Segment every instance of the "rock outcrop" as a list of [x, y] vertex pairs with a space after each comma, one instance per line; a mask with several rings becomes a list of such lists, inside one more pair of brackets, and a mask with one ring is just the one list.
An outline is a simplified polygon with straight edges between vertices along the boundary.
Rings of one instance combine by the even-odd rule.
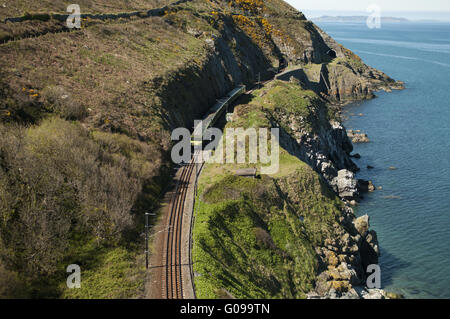
[[347, 132], [348, 137], [350, 138], [353, 143], [366, 143], [370, 142], [369, 138], [368, 138], [367, 134], [363, 133], [357, 133], [352, 130], [351, 130]]
[[361, 258], [364, 269], [366, 269], [368, 265], [373, 264], [378, 264], [378, 258], [380, 254], [378, 244], [377, 235], [375, 231], [369, 229], [370, 226], [368, 214], [355, 219], [353, 223], [357, 233], [361, 236], [362, 240], [360, 247]]
[[[365, 193], [369, 192], [373, 192], [377, 189], [376, 188], [372, 181], [367, 181], [362, 179], [358, 179], [357, 184], [358, 190], [361, 192]], [[368, 170], [370, 167], [369, 165]]]
[[339, 291], [339, 289], [332, 288], [328, 290], [326, 294], [322, 296], [316, 292], [310, 292], [307, 296], [308, 299], [391, 299], [398, 298], [397, 296], [390, 294], [385, 291], [381, 289], [369, 289], [363, 286], [356, 286], [349, 289], [348, 291], [344, 292]]

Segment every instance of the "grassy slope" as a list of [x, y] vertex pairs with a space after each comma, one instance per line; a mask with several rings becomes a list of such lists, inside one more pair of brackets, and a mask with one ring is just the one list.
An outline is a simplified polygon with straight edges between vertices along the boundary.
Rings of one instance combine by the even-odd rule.
[[[168, 25], [160, 17], [150, 20], [142, 20], [130, 23], [125, 27], [120, 24], [97, 25], [79, 32], [69, 33], [51, 34], [35, 39], [27, 39], [17, 42], [11, 42], [0, 47], [2, 77], [0, 88], [8, 98], [0, 116], [7, 120], [6, 111], [10, 118], [21, 120], [23, 118], [35, 120], [52, 111], [52, 104], [61, 102], [61, 96], [69, 95], [69, 100], [88, 111], [87, 122], [131, 135], [139, 134], [147, 138], [157, 139], [151, 134], [162, 125], [161, 120], [155, 121], [159, 117], [161, 110], [157, 108], [156, 98], [152, 92], [152, 80], [183, 67], [189, 62], [200, 64], [205, 55], [204, 43]], [[154, 103], [154, 108], [144, 109], [142, 105]]]
[[[275, 175], [252, 179], [234, 176], [234, 170], [242, 165], [225, 164], [227, 165], [206, 164], [199, 182], [199, 195], [196, 206], [193, 252], [196, 290], [199, 298], [208, 298], [234, 297], [241, 298], [302, 298], [312, 287], [317, 269], [317, 260], [314, 249], [332, 230], [333, 224], [340, 214], [340, 202], [322, 182], [317, 174], [307, 165], [289, 154], [285, 150], [281, 150], [280, 163], [281, 170]], [[295, 85], [278, 83], [271, 88], [257, 91], [253, 95], [258, 97], [262, 91], [268, 92], [262, 98], [254, 97], [250, 102], [260, 106], [239, 105], [234, 114], [238, 117], [227, 126], [253, 126], [268, 127], [268, 120], [263, 110], [268, 111], [273, 109], [271, 102], [275, 100], [289, 105], [293, 112], [305, 112], [312, 105], [308, 100], [297, 97], [296, 103], [289, 103], [290, 94], [280, 95], [280, 90], [285, 89], [292, 93], [300, 88]], [[311, 96], [311, 92], [303, 92]], [[280, 101], [284, 96], [286, 100]]]
[[[86, 245], [80, 245], [82, 251], [77, 251], [77, 257], [86, 270], [82, 272], [82, 285], [80, 289], [68, 289], [65, 284], [60, 284], [61, 294], [61, 298], [92, 298], [97, 299], [120, 298], [142, 298], [144, 295], [145, 264], [143, 254], [138, 250], [125, 247], [105, 248], [100, 248], [94, 243]], [[61, 278], [60, 278], [63, 283], [65, 278]]]

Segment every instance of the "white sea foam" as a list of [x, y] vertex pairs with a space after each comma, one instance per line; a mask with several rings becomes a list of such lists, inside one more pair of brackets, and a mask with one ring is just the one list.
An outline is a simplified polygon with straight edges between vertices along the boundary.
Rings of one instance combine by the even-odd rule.
[[447, 67], [450, 67], [450, 64], [448, 64], [436, 61], [431, 60], [423, 59], [412, 57], [398, 55], [386, 54], [373, 52], [367, 51], [359, 50], [356, 52], [362, 53], [380, 56], [390, 57], [403, 59], [412, 60], [416, 60], [418, 61], [431, 63]]

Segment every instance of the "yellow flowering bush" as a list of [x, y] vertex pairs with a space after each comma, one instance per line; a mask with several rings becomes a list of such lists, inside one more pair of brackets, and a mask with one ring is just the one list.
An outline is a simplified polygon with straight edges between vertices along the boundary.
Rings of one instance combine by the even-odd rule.
[[242, 9], [242, 10], [247, 11], [253, 14], [256, 14], [264, 9], [264, 4], [262, 0], [233, 0], [236, 5]]

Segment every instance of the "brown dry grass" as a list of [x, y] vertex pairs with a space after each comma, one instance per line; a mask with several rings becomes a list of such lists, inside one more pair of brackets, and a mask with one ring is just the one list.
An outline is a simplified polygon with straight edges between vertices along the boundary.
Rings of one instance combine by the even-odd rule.
[[195, 38], [166, 23], [164, 18], [154, 18], [132, 21], [124, 25], [120, 22], [99, 24], [83, 30], [68, 33], [48, 34], [41, 37], [12, 42], [0, 46], [2, 76], [0, 80], [0, 86], [8, 97], [8, 101], [3, 100], [0, 110], [2, 118], [6, 112], [11, 112], [11, 119], [20, 116], [17, 106], [25, 100], [44, 112], [50, 104], [55, 102], [54, 92], [56, 87], [58, 92], [67, 92], [60, 97], [67, 95], [76, 103], [82, 105], [89, 113], [85, 122], [89, 125], [126, 133], [136, 138], [138, 131], [145, 139], [156, 138], [151, 135], [163, 125], [154, 118], [163, 111], [151, 107], [156, 98], [152, 93], [154, 78], [174, 71], [196, 60], [200, 65], [207, 54], [203, 41]]

